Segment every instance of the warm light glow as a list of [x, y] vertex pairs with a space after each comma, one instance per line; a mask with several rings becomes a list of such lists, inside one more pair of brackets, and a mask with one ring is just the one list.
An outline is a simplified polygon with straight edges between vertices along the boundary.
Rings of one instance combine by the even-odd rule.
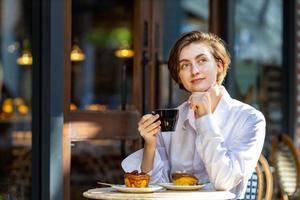
[[32, 65], [33, 61], [33, 59], [30, 51], [23, 51], [22, 55], [17, 59], [17, 64], [26, 66], [31, 65]]
[[13, 112], [13, 100], [9, 98], [9, 99], [4, 100], [2, 107], [2, 111], [5, 113], [10, 114]]
[[13, 106], [8, 104], [4, 105], [3, 105], [2, 109], [4, 113], [12, 113], [13, 111]]
[[134, 56], [134, 51], [130, 49], [120, 49], [115, 51], [115, 56], [119, 58], [130, 58]]
[[24, 115], [28, 114], [29, 109], [28, 108], [26, 105], [22, 104], [23, 105], [19, 105], [18, 108], [19, 113]]
[[72, 103], [70, 103], [70, 110], [77, 110], [77, 108], [76, 104]]
[[99, 104], [89, 104], [91, 105], [87, 105], [86, 108], [87, 110], [98, 111], [106, 111], [107, 109], [107, 105]]
[[5, 99], [2, 105], [2, 112], [5, 114], [11, 114], [15, 113], [16, 114], [27, 115], [29, 111], [29, 107], [25, 104], [23, 99], [19, 97], [13, 98], [15, 99], [9, 98]]
[[70, 56], [71, 61], [76, 62], [77, 62], [85, 60], [85, 55], [82, 51], [78, 45], [73, 45], [72, 50]]

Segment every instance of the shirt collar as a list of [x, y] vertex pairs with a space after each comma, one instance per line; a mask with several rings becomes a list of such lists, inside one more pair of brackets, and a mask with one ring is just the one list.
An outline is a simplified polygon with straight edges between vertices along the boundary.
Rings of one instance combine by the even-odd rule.
[[[226, 120], [225, 120], [227, 116], [228, 112], [232, 106], [233, 100], [225, 88], [226, 87], [221, 86], [222, 91], [223, 89], [223, 94], [214, 112], [213, 111], [213, 116], [220, 127], [222, 127]], [[181, 111], [184, 120], [183, 121], [183, 128], [186, 129], [188, 125], [189, 125], [196, 130], [195, 123], [195, 118], [193, 110], [189, 108], [189, 106], [187, 102], [184, 102], [179, 108], [182, 112]]]

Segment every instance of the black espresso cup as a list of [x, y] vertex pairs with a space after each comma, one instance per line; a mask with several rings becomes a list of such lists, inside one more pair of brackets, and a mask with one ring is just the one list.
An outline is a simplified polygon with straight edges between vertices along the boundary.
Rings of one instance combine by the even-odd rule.
[[178, 118], [178, 109], [157, 109], [153, 112], [151, 113], [156, 114], [160, 115], [159, 116], [159, 120], [161, 121], [161, 131], [164, 132], [168, 132], [175, 131], [176, 126]]

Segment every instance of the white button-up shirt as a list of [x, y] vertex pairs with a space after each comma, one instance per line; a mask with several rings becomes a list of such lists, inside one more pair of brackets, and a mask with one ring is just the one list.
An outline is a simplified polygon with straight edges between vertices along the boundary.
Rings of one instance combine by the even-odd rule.
[[[235, 197], [242, 197], [246, 189], [248, 180], [251, 176], [254, 170], [263, 147], [265, 135], [265, 120], [263, 114], [254, 108], [237, 100], [231, 98], [224, 87], [224, 93], [215, 110], [212, 114], [206, 115], [199, 118], [195, 119], [193, 110], [191, 110], [186, 102], [179, 106], [179, 116], [175, 132], [164, 132], [157, 134], [157, 144], [152, 171], [150, 172], [151, 178], [150, 183], [170, 182], [170, 174], [175, 171], [184, 171], [193, 174], [198, 178], [200, 182], [210, 181], [216, 190], [229, 190], [237, 195]], [[140, 170], [143, 154], [143, 148], [124, 159], [122, 163], [122, 168], [127, 172], [135, 170]]]

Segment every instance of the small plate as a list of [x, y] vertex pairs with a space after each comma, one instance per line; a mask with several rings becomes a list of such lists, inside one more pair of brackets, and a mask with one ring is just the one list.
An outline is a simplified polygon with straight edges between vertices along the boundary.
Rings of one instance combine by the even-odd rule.
[[112, 188], [113, 188], [120, 192], [131, 193], [150, 193], [163, 189], [163, 187], [156, 185], [149, 185], [148, 187], [142, 188], [131, 188], [124, 185], [113, 185]]
[[198, 190], [202, 188], [206, 185], [205, 183], [203, 184], [194, 185], [190, 186], [185, 186], [175, 185], [172, 183], [160, 183], [159, 185], [165, 188], [170, 190], [174, 190], [185, 191]]

